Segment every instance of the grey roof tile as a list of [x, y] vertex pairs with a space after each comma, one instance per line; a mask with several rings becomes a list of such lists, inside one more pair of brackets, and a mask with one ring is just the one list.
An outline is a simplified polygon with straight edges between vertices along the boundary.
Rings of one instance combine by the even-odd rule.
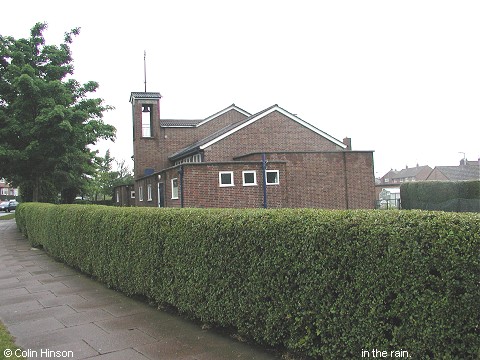
[[432, 170], [428, 165], [424, 166], [420, 166], [409, 168], [403, 169], [399, 171], [393, 171], [393, 173], [390, 177], [393, 179], [397, 179], [411, 177], [416, 177], [421, 171], [425, 169]]
[[480, 165], [461, 165], [459, 166], [437, 166], [436, 169], [438, 170], [450, 180], [452, 181], [471, 180], [480, 180]]
[[197, 120], [189, 119], [191, 120], [183, 119], [161, 119], [160, 122], [160, 126], [165, 127], [194, 127], [203, 121], [203, 119]]

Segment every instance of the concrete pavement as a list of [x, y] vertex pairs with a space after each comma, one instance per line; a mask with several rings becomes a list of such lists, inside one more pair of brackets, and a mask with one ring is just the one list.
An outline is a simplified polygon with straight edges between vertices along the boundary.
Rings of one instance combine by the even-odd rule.
[[0, 319], [14, 337], [17, 344], [28, 358], [55, 358], [112, 360], [161, 359], [212, 359], [254, 359], [263, 360], [280, 358], [279, 354], [255, 346], [240, 342], [226, 335], [210, 330], [203, 330], [201, 326], [173, 314], [163, 312], [142, 302], [127, 297], [54, 260], [41, 250], [31, 248], [28, 241], [18, 231], [14, 220], [0, 220]]

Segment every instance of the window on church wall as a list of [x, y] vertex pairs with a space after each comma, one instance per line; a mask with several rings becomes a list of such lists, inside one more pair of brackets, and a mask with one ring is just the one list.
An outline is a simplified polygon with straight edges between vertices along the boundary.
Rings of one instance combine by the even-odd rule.
[[266, 185], [278, 185], [279, 183], [279, 170], [266, 170]]
[[152, 201], [152, 186], [153, 185], [149, 184], [147, 186], [147, 201]]
[[151, 105], [142, 105], [142, 137], [152, 137], [152, 109]]
[[197, 163], [202, 162], [201, 154], [195, 154], [195, 155], [188, 157], [184, 158], [180, 160], [175, 161], [175, 166], [178, 165], [185, 163]]
[[177, 178], [173, 178], [171, 181], [172, 196], [170, 197], [173, 199], [178, 199], [178, 180]]

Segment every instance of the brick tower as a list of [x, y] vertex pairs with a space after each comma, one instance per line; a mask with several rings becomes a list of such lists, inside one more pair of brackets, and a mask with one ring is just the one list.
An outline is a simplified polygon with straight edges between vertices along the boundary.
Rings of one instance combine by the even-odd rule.
[[157, 154], [160, 147], [160, 103], [161, 95], [157, 92], [132, 92], [130, 98], [132, 104], [133, 136], [134, 168], [134, 175], [135, 179], [151, 174], [156, 171], [160, 170], [156, 164], [158, 164]]

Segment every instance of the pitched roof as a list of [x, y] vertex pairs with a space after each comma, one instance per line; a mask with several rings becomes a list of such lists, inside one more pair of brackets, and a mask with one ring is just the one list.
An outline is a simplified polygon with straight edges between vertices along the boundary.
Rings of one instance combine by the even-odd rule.
[[235, 105], [235, 103], [211, 115], [204, 119], [196, 120], [187, 120], [165, 119], [160, 119], [160, 126], [165, 127], [198, 127], [219, 116], [231, 110], [235, 110], [241, 113], [246, 116], [250, 116], [251, 114]]
[[345, 144], [294, 115], [275, 104], [259, 112], [233, 124], [229, 125], [206, 137], [192, 144], [169, 156], [169, 160], [174, 161], [183, 157], [204, 149], [232, 134], [273, 112], [278, 111], [283, 114], [320, 135], [333, 142], [337, 145], [343, 148], [347, 148]]
[[424, 166], [418, 166], [410, 168], [403, 169], [399, 171], [391, 171], [392, 175], [389, 178], [396, 179], [411, 177], [416, 177], [423, 169], [433, 170], [427, 165]]
[[204, 121], [203, 119], [197, 120], [189, 120], [169, 119], [161, 119], [160, 122], [160, 126], [163, 127], [194, 127], [198, 125], [200, 123]]
[[219, 111], [214, 114], [213, 114], [206, 118], [201, 122], [196, 126], [200, 126], [209, 121], [231, 110], [235, 110], [241, 113], [246, 116], [250, 116], [251, 114], [243, 109], [237, 106], [233, 103], [233, 104], [229, 106], [224, 109]]
[[134, 98], [135, 99], [157, 99], [161, 98], [161, 94], [158, 92], [131, 92], [130, 99], [129, 101], [132, 102]]
[[438, 166], [434, 168], [439, 171], [446, 177], [451, 181], [474, 180], [480, 180], [480, 167], [477, 163], [476, 165], [471, 165], [449, 166]]

